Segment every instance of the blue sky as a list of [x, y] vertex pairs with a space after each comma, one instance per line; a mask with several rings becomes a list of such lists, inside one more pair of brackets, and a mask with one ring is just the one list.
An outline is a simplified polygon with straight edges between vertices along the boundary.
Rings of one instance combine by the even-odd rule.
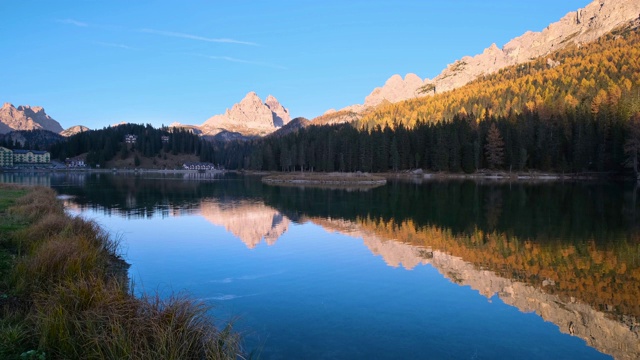
[[98, 129], [120, 121], [158, 125], [171, 123], [200, 124], [241, 100], [248, 91], [255, 91], [263, 100], [271, 93], [295, 116], [312, 118], [331, 108], [337, 109], [363, 101], [374, 88], [382, 85], [393, 74], [415, 73], [422, 77], [434, 77], [450, 63], [466, 55], [476, 55], [494, 42], [500, 46], [528, 30], [539, 31], [569, 12], [588, 5], [589, 0], [543, 0], [359, 1], [224, 1], [66, 0], [54, 1], [2, 0], [0, 6], [3, 19], [0, 24], [0, 102], [41, 106], [65, 128], [80, 124]]

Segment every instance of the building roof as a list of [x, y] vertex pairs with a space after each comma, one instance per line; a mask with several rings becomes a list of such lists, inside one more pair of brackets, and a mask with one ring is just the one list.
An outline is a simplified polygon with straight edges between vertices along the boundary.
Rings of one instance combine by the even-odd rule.
[[26, 154], [29, 152], [33, 153], [35, 155], [44, 155], [49, 153], [47, 151], [29, 150], [20, 150], [16, 149], [12, 151], [16, 154]]

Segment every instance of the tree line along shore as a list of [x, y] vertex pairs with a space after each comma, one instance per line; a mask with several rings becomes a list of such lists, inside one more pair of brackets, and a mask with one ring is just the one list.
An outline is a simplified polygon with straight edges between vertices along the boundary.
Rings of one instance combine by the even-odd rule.
[[54, 191], [48, 188], [38, 187], [30, 188], [14, 185], [0, 184], [0, 359], [232, 359], [243, 358], [239, 335], [228, 325], [222, 328], [217, 327], [208, 313], [209, 306], [180, 295], [162, 298], [157, 295], [134, 296], [127, 273], [128, 266], [118, 253], [118, 242], [110, 238], [96, 223], [66, 214]]

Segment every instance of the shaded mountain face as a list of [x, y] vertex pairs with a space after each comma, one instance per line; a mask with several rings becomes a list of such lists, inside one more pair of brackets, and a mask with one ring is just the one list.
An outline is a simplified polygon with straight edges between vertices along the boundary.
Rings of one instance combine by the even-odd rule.
[[271, 136], [283, 136], [292, 133], [296, 132], [301, 129], [311, 125], [310, 121], [303, 117], [297, 117], [286, 124], [271, 134]]
[[43, 150], [49, 148], [51, 145], [65, 140], [63, 136], [59, 134], [47, 130], [37, 129], [35, 130], [18, 130], [9, 132], [5, 134], [0, 134], [0, 141], [7, 143], [21, 144], [19, 145], [24, 147], [26, 143], [30, 149], [39, 149]]
[[272, 112], [273, 124], [277, 129], [289, 123], [291, 119], [288, 110], [281, 105], [276, 98], [269, 94], [265, 101], [265, 105], [267, 105]]
[[46, 114], [43, 108], [38, 106], [32, 107], [27, 105], [15, 107], [9, 103], [5, 103], [0, 110], [0, 133], [7, 133], [16, 130], [47, 130], [58, 134], [64, 130], [59, 123]]
[[467, 56], [451, 64], [433, 79], [422, 79], [414, 74], [407, 74], [404, 79], [399, 75], [394, 75], [381, 87], [375, 89], [367, 96], [363, 105], [356, 104], [343, 109], [350, 112], [359, 113], [388, 101], [394, 103], [413, 98], [452, 90], [463, 86], [481, 76], [491, 74], [506, 67], [527, 62], [571, 45], [589, 43], [617, 28], [640, 18], [640, 0], [595, 0], [584, 8], [569, 13], [540, 32], [528, 32], [510, 41], [501, 48], [494, 43], [482, 53], [472, 57]]
[[245, 136], [265, 136], [275, 131], [290, 122], [290, 116], [288, 110], [281, 105], [275, 97], [269, 95], [264, 103], [255, 92], [250, 92], [238, 103], [234, 105], [223, 114], [213, 116], [199, 127], [204, 135], [215, 135], [224, 131], [241, 134]]

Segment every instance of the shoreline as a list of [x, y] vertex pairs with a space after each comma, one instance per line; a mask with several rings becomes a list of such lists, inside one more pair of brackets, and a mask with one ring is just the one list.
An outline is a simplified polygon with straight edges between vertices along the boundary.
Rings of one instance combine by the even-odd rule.
[[525, 182], [532, 181], [542, 181], [546, 182], [563, 181], [633, 181], [633, 178], [617, 176], [613, 174], [607, 173], [588, 172], [582, 173], [565, 173], [543, 172], [532, 171], [530, 172], [515, 172], [501, 171], [479, 170], [478, 172], [472, 173], [460, 173], [430, 172], [414, 171], [398, 173], [384, 173], [384, 177], [399, 179], [440, 180], [485, 180]]
[[[361, 173], [365, 175], [379, 177], [388, 180], [434, 181], [462, 180], [479, 181], [512, 182], [579, 182], [583, 181], [590, 182], [594, 181], [631, 182], [636, 180], [632, 177], [628, 177], [607, 173], [588, 172], [582, 173], [560, 173], [531, 171], [527, 172], [516, 172], [483, 170], [473, 173], [428, 172], [420, 170], [414, 170], [412, 171], [376, 173]], [[333, 174], [339, 174], [344, 177], [354, 176], [359, 173], [322, 173], [278, 172], [256, 171], [230, 171], [251, 176], [261, 176], [264, 182], [276, 183], [268, 178], [279, 175], [287, 176], [288, 175], [294, 179], [287, 181], [290, 184], [307, 184], [312, 182], [302, 179], [295, 180], [295, 178], [304, 176], [298, 174], [313, 174], [319, 177], [329, 177]]]
[[[430, 172], [421, 169], [399, 172], [368, 173], [354, 172], [284, 172], [241, 170], [205, 170], [132, 168], [116, 168], [106, 169], [84, 168], [58, 168], [4, 169], [0, 168], [0, 173], [110, 173], [117, 174], [121, 173], [128, 174], [221, 174], [234, 173], [246, 175], [263, 177], [263, 182], [272, 184], [283, 183], [307, 185], [322, 184], [332, 184], [336, 185], [356, 183], [367, 184], [367, 180], [352, 180], [361, 177], [371, 177], [376, 179], [371, 181], [368, 185], [384, 185], [383, 180], [401, 179], [410, 180], [477, 180], [527, 182], [582, 181], [637, 181], [634, 177], [608, 173], [592, 172], [570, 173], [563, 173], [532, 171], [511, 172], [502, 170], [492, 170], [482, 169], [472, 173]], [[292, 179], [282, 180], [274, 179], [275, 175]], [[337, 178], [331, 180], [332, 176]], [[318, 179], [309, 179], [314, 177]]]
[[222, 329], [217, 326], [208, 311], [210, 307], [201, 302], [182, 295], [172, 295], [163, 299], [157, 294], [134, 295], [130, 288], [128, 264], [122, 257], [118, 241], [113, 239], [95, 222], [67, 214], [51, 188], [4, 184], [0, 184], [0, 228], [7, 230], [0, 238], [0, 263], [3, 277], [0, 283], [0, 358], [60, 358], [177, 358], [234, 359], [242, 356], [240, 337], [228, 324]]
[[132, 169], [119, 169], [111, 168], [113, 169], [77, 168], [61, 168], [59, 169], [0, 169], [0, 173], [75, 173], [150, 173], [173, 174], [186, 174], [195, 173], [218, 174], [223, 174], [229, 172], [226, 170], [204, 170], [206, 171], [198, 170], [174, 169], [146, 169], [142, 168]]

